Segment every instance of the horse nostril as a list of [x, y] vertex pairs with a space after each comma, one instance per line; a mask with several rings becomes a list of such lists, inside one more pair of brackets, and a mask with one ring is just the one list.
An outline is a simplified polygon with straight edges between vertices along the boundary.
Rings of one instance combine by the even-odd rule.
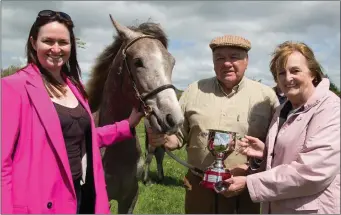
[[167, 114], [166, 116], [166, 120], [169, 126], [171, 127], [175, 126], [175, 124], [174, 119], [173, 119], [171, 114]]

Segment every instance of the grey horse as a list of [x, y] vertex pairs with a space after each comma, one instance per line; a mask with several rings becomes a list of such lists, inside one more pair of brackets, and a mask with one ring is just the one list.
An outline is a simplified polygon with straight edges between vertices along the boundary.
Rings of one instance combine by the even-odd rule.
[[[89, 98], [89, 103], [95, 118], [98, 126], [102, 126], [125, 119], [129, 116], [133, 106], [139, 108], [146, 113], [145, 126], [151, 127], [156, 132], [175, 133], [183, 122], [183, 115], [181, 111], [171, 79], [172, 72], [175, 62], [175, 58], [167, 51], [168, 40], [160, 25], [155, 23], [149, 22], [143, 23], [136, 27], [126, 27], [111, 19], [117, 32], [117, 35], [112, 43], [99, 55], [91, 72], [89, 81], [86, 87]], [[141, 149], [137, 137], [129, 140], [120, 142], [113, 145], [102, 150], [102, 158], [106, 181], [109, 200], [115, 199], [118, 203], [118, 213], [133, 213], [138, 194], [138, 175], [141, 170], [142, 165]]]

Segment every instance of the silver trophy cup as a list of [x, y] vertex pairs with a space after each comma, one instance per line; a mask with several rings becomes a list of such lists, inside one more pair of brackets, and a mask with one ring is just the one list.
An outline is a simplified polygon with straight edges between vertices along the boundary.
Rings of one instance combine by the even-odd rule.
[[224, 161], [227, 157], [234, 149], [231, 143], [236, 142], [236, 133], [234, 132], [218, 130], [210, 129], [209, 130], [207, 148], [215, 158], [215, 159], [212, 165], [208, 167], [205, 171], [203, 180], [201, 181], [200, 185], [206, 188], [215, 190], [217, 192], [221, 192], [228, 188], [223, 182], [225, 180], [231, 177], [231, 174], [229, 170], [225, 169]]

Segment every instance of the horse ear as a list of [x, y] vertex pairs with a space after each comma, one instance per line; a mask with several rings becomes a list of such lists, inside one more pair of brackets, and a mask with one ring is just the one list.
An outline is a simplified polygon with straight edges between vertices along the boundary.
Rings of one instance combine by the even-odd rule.
[[138, 34], [125, 26], [121, 25], [116, 21], [112, 18], [111, 14], [109, 14], [111, 20], [116, 30], [120, 37], [122, 37], [126, 39], [132, 39], [138, 37], [136, 36], [140, 36]]

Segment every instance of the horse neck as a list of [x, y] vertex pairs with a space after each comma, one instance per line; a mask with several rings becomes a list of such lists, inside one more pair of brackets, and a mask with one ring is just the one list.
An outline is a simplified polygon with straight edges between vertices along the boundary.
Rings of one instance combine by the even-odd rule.
[[108, 124], [122, 120], [128, 118], [132, 110], [134, 101], [134, 96], [127, 72], [125, 66], [120, 75], [117, 73], [117, 69], [115, 69], [109, 74], [103, 90], [103, 98], [102, 102], [100, 106], [100, 124]]

